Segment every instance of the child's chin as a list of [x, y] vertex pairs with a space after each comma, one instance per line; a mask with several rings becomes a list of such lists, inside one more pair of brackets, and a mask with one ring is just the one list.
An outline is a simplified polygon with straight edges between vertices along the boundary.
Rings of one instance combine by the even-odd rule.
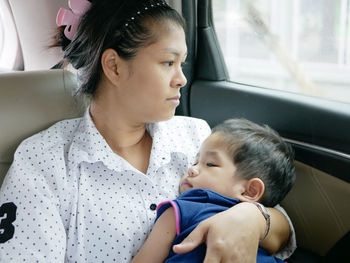
[[192, 189], [192, 188], [187, 186], [183, 186], [182, 188], [181, 186], [179, 193], [182, 194], [187, 191]]

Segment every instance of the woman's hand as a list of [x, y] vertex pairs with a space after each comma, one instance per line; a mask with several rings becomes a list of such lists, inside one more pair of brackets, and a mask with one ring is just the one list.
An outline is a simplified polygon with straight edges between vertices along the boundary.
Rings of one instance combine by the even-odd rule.
[[174, 253], [186, 253], [192, 250], [205, 241], [208, 249], [205, 257], [204, 263], [228, 262], [251, 263], [256, 262], [259, 240], [264, 234], [266, 227], [266, 220], [255, 205], [247, 202], [243, 202], [225, 211], [213, 216], [200, 223], [182, 243], [173, 247]]

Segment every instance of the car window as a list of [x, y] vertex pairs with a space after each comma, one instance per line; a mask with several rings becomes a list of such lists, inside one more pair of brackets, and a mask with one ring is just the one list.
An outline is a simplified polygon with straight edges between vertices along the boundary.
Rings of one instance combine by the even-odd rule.
[[301, 93], [350, 103], [350, 0], [286, 0], [282, 1], [270, 0], [212, 0], [213, 18], [215, 28], [230, 76], [231, 81]]

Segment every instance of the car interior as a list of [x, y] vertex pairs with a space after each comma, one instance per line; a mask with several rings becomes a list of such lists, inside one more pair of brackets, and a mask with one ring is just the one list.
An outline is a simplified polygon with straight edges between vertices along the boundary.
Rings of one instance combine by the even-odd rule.
[[[295, 151], [296, 183], [281, 205], [286, 210], [292, 221], [295, 229], [298, 249], [286, 262], [350, 262], [348, 250], [350, 244], [350, 104], [285, 91], [269, 89], [237, 82], [229, 81], [228, 71], [217, 37], [212, 17], [212, 0], [174, 0], [167, 2], [183, 14], [187, 24], [188, 59], [183, 69], [188, 81], [186, 86], [181, 89], [181, 103], [175, 114], [200, 118], [206, 120], [211, 127], [229, 118], [237, 117], [268, 125], [279, 132], [285, 140], [291, 144]], [[5, 0], [1, 6], [9, 11], [15, 25], [20, 48], [13, 64], [16, 70], [0, 72], [0, 185], [11, 163], [16, 148], [22, 140], [50, 126], [58, 120], [80, 117], [84, 109], [84, 103], [74, 95], [77, 87], [77, 81], [74, 71], [67, 69], [52, 69], [60, 60], [60, 51], [54, 48], [49, 50], [50, 40], [55, 28], [55, 17], [59, 7], [67, 7], [67, 0], [29, 0], [23, 1]]]

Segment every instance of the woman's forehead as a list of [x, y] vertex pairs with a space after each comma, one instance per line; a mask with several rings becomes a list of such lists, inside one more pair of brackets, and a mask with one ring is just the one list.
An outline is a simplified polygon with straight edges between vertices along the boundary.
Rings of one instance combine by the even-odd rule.
[[187, 48], [182, 50], [178, 49], [180, 48], [172, 47], [165, 47], [167, 48], [160, 49], [160, 53], [166, 54], [170, 54], [175, 56], [176, 57], [180, 57], [187, 56]]
[[176, 56], [182, 56], [187, 55], [187, 47], [186, 43], [185, 34], [183, 28], [173, 23], [170, 23], [174, 25], [168, 26], [163, 26], [159, 27], [153, 26], [152, 30], [153, 30], [156, 37], [154, 42], [144, 48], [157, 49], [157, 51], [166, 54], [172, 54]]

